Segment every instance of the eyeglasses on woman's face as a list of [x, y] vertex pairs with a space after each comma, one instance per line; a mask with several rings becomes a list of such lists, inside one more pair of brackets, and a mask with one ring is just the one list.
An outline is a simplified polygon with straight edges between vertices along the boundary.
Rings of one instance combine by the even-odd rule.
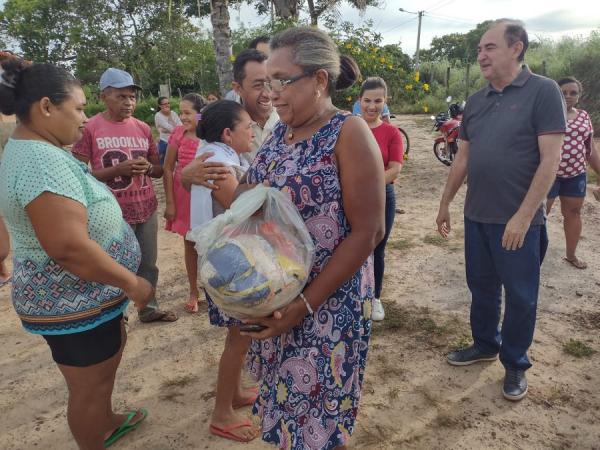
[[160, 106], [161, 107], [170, 106], [170, 102], [163, 102], [165, 103], [161, 103]]
[[285, 87], [301, 79], [312, 75], [312, 72], [305, 72], [301, 74], [287, 79], [276, 79], [268, 80], [263, 82], [265, 90], [268, 92], [279, 92], [283, 91]]

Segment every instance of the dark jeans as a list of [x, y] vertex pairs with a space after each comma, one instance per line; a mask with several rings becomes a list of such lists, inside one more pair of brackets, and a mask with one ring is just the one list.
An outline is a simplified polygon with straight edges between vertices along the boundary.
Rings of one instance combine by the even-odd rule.
[[[157, 241], [158, 223], [157, 214], [155, 211], [146, 222], [138, 224], [130, 224], [135, 234], [141, 249], [141, 263], [136, 275], [146, 279], [155, 289], [157, 285], [159, 270], [156, 264], [157, 258]], [[158, 303], [155, 297], [149, 301], [146, 307], [138, 311], [138, 316], [141, 318], [149, 316], [153, 311], [158, 309]]]
[[386, 194], [385, 213], [385, 233], [383, 238], [374, 251], [374, 267], [375, 289], [375, 298], [379, 299], [381, 295], [383, 279], [385, 267], [385, 249], [394, 221], [396, 204], [394, 188], [394, 184], [387, 184], [385, 190]]
[[[548, 246], [548, 239], [545, 225], [532, 225], [526, 235], [523, 246], [514, 252], [503, 249], [501, 244], [505, 225], [475, 222], [465, 218], [465, 255], [467, 283], [472, 295], [470, 319], [472, 333], [475, 345], [485, 353], [499, 353], [501, 362], [506, 368], [526, 370], [532, 366], [526, 353], [532, 342], [535, 326], [541, 264]], [[499, 330], [502, 286], [505, 293], [505, 309], [501, 330]]]
[[160, 164], [163, 165], [164, 163], [165, 158], [168, 144], [167, 142], [163, 140], [159, 140], [158, 145], [158, 149]]

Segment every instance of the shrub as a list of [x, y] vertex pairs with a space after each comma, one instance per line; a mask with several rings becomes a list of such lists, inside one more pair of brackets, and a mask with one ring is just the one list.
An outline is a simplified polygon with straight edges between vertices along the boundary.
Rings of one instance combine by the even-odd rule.
[[[134, 112], [134, 117], [135, 117], [151, 126], [154, 126], [154, 116], [158, 109], [157, 102], [157, 97], [150, 96], [138, 100], [136, 104], [136, 108]], [[96, 114], [105, 110], [105, 105], [101, 102], [88, 102], [84, 111], [89, 118]], [[171, 109], [178, 113], [180, 99], [177, 97], [171, 97]]]
[[388, 86], [388, 103], [392, 111], [399, 110], [406, 105], [415, 105], [423, 111], [424, 101], [430, 90], [430, 84], [423, 82], [419, 73], [413, 73], [410, 64], [410, 57], [403, 53], [399, 45], [387, 45], [381, 46], [382, 35], [373, 31], [373, 22], [367, 21], [364, 26], [357, 27], [348, 22], [344, 22], [339, 25], [332, 23], [327, 25], [332, 29], [331, 34], [341, 53], [350, 56], [355, 59], [360, 68], [362, 76], [358, 83], [349, 89], [336, 95], [333, 100], [337, 107], [350, 109], [357, 98], [360, 90], [360, 83], [369, 76], [378, 76], [384, 79]]

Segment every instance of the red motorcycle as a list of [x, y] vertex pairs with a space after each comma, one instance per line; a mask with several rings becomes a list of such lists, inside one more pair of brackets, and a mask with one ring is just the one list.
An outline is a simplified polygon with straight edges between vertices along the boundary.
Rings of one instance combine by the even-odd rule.
[[[451, 165], [458, 150], [458, 138], [460, 125], [462, 118], [463, 106], [457, 103], [449, 105], [448, 112], [444, 112], [430, 118], [434, 121], [434, 129], [440, 132], [441, 136], [437, 137], [434, 142], [433, 150], [434, 154], [438, 160], [447, 166]], [[448, 101], [452, 101], [450, 97]]]

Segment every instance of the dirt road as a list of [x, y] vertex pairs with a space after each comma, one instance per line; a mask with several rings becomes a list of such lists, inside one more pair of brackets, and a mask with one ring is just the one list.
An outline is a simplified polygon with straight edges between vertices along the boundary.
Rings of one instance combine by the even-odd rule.
[[[411, 136], [411, 154], [397, 184], [398, 206], [405, 213], [398, 215], [388, 249], [383, 301], [388, 315], [383, 323], [375, 324], [358, 423], [349, 448], [364, 449], [540, 449], [555, 448], [600, 449], [600, 353], [577, 359], [562, 348], [572, 338], [574, 351], [600, 350], [600, 261], [599, 204], [589, 195], [584, 208], [584, 231], [579, 254], [590, 266], [582, 272], [562, 262], [564, 240], [558, 207], [549, 218], [551, 244], [543, 269], [536, 336], [530, 354], [534, 366], [528, 373], [531, 393], [520, 403], [509, 403], [500, 397], [503, 368], [498, 362], [457, 369], [446, 364], [443, 356], [452, 347], [469, 342], [468, 314], [469, 296], [465, 285], [461, 218], [463, 189], [452, 207], [454, 230], [448, 242], [435, 235], [434, 220], [447, 169], [433, 158], [429, 121], [423, 117], [406, 116], [397, 118]], [[244, 446], [210, 436], [207, 429], [214, 396], [216, 365], [223, 345], [224, 331], [209, 326], [205, 312], [192, 317], [184, 312], [182, 306], [187, 294], [182, 243], [179, 237], [162, 230], [159, 235], [160, 281], [158, 292], [161, 305], [178, 310], [181, 320], [170, 325], [142, 325], [132, 316], [127, 347], [118, 375], [114, 398], [118, 409], [146, 406], [151, 414], [142, 427], [116, 444], [115, 449], [147, 450], [184, 449], [270, 449], [260, 441]], [[67, 392], [63, 379], [53, 363], [44, 340], [23, 332], [10, 304], [6, 287], [0, 290], [0, 338], [4, 351], [0, 353], [0, 449], [25, 449], [74, 450], [65, 417]]]

